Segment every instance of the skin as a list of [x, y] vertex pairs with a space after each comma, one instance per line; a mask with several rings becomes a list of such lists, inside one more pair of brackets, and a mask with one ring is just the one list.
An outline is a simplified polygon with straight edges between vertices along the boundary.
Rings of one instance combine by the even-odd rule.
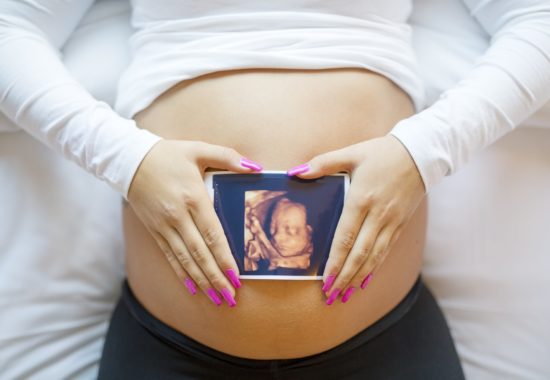
[[[220, 222], [216, 215], [203, 183], [203, 175], [207, 167], [223, 169], [241, 173], [249, 173], [255, 170], [241, 166], [242, 155], [233, 149], [196, 141], [160, 140], [146, 156], [138, 169], [130, 187], [128, 199], [131, 206], [153, 237], [178, 277], [183, 283], [188, 277], [192, 279], [206, 295], [211, 287], [220, 292], [224, 288], [229, 290], [234, 298], [235, 292], [231, 279], [227, 277], [226, 272], [229, 268], [238, 275], [238, 267], [231, 253]], [[160, 182], [165, 186], [156, 186]]]
[[[211, 287], [217, 290], [226, 289], [235, 297], [235, 285], [227, 274], [227, 270], [231, 268], [238, 277], [238, 269], [231, 254], [220, 223], [216, 216], [203, 184], [202, 177], [207, 168], [228, 170], [240, 173], [248, 173], [256, 171], [241, 165], [242, 155], [235, 149], [199, 141], [172, 140], [166, 135], [146, 156], [137, 170], [129, 190], [128, 199], [133, 210], [151, 234], [181, 281], [189, 277], [206, 293]], [[390, 134], [316, 156], [308, 161], [309, 171], [298, 175], [302, 178], [313, 178], [341, 171], [350, 173], [352, 181], [341, 218], [338, 224], [324, 276], [325, 282], [330, 274], [338, 277], [331, 288], [343, 288], [352, 285], [359, 285], [365, 276], [380, 266], [389, 250], [398, 237], [401, 230], [417, 207], [425, 192], [420, 175], [412, 159], [404, 147]]]
[[425, 190], [421, 177], [412, 159], [402, 144], [394, 136], [388, 135], [317, 156], [307, 163], [309, 170], [297, 176], [301, 178], [310, 179], [345, 171], [351, 174], [351, 185], [340, 220], [338, 224], [323, 277], [324, 283], [330, 275], [335, 275], [335, 280], [325, 293], [328, 297], [336, 289], [342, 289], [341, 294], [351, 287], [359, 287], [365, 278], [376, 270], [384, 261], [400, 234], [403, 227], [408, 221], [424, 196]]
[[[407, 96], [388, 79], [361, 69], [309, 70], [252, 70], [218, 73], [178, 84], [136, 117], [138, 125], [170, 141], [175, 150], [159, 152], [159, 159], [165, 164], [151, 170], [152, 177], [142, 183], [150, 187], [151, 192], [145, 195], [165, 201], [163, 186], [190, 187], [196, 179], [197, 192], [204, 188], [199, 167], [197, 177], [185, 174], [179, 180], [171, 181], [167, 173], [178, 173], [189, 167], [183, 163], [183, 148], [196, 146], [197, 141], [233, 148], [243, 155], [259, 162], [268, 170], [283, 170], [311, 160], [319, 155], [385, 136], [398, 121], [412, 114], [412, 106]], [[357, 289], [346, 303], [339, 301], [327, 306], [327, 299], [321, 290], [322, 281], [242, 280], [242, 286], [236, 290], [236, 307], [225, 301], [219, 307], [199, 290], [194, 296], [177, 276], [153, 237], [131, 207], [126, 208], [124, 215], [126, 262], [129, 285], [141, 304], [155, 317], [177, 330], [208, 346], [235, 356], [262, 359], [296, 358], [318, 353], [342, 343], [383, 317], [402, 300], [419, 275], [426, 223], [426, 205], [423, 201], [373, 280], [364, 290]], [[195, 281], [188, 269], [193, 266], [211, 265], [203, 256], [219, 264], [210, 250], [199, 247], [191, 261], [175, 261]], [[213, 208], [210, 198], [201, 216], [205, 216]], [[185, 209], [186, 203], [176, 197], [174, 206]], [[189, 192], [191, 197], [201, 193]]]
[[[228, 268], [238, 273], [237, 265], [232, 257], [220, 223], [211, 207], [211, 203], [202, 184], [202, 174], [208, 166], [243, 173], [254, 171], [240, 165], [241, 155], [233, 149], [197, 142], [162, 140], [147, 155], [135, 176], [129, 191], [129, 201], [139, 218], [143, 221], [182, 282], [190, 275], [205, 293], [211, 286], [220, 291], [224, 288], [229, 289], [234, 297], [235, 289], [224, 273]], [[325, 283], [329, 275], [336, 275], [335, 281], [324, 294], [328, 297], [334, 289], [346, 289], [352, 286], [359, 287], [366, 276], [380, 266], [405, 225], [424, 196], [425, 190], [419, 173], [411, 157], [397, 139], [388, 135], [317, 156], [307, 163], [311, 169], [297, 176], [306, 180], [344, 171], [350, 173], [352, 180], [342, 215], [337, 227], [323, 278]], [[160, 170], [174, 186], [157, 187], [152, 180]], [[180, 166], [176, 169], [171, 163], [171, 156], [177, 157]], [[196, 255], [207, 250], [213, 255], [204, 258]], [[189, 259], [195, 259], [201, 266], [191, 263]], [[394, 174], [387, 176], [388, 171]]]

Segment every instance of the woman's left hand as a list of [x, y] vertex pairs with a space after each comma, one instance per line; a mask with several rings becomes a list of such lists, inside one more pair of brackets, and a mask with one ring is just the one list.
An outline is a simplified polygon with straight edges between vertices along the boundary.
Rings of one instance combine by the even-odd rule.
[[411, 157], [403, 145], [393, 136], [387, 135], [316, 156], [307, 163], [289, 170], [288, 174], [307, 179], [311, 179], [344, 171], [350, 174], [351, 182], [340, 219], [336, 229], [329, 256], [323, 276], [323, 284], [322, 291], [328, 296], [327, 305], [331, 304], [342, 294], [342, 302], [346, 302], [354, 291], [361, 286], [363, 290], [372, 277], [373, 273], [383, 262], [392, 246], [424, 196], [425, 191], [422, 179]]

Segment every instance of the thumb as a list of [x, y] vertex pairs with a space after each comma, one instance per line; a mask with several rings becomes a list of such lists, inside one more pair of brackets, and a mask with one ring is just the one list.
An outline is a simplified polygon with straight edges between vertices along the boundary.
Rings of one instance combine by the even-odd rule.
[[217, 145], [204, 143], [204, 145], [200, 150], [197, 156], [197, 160], [200, 166], [204, 168], [209, 168], [227, 170], [240, 173], [259, 172], [263, 169], [261, 165], [244, 157], [238, 152], [235, 149]]
[[297, 166], [287, 171], [287, 176], [297, 176], [304, 179], [312, 179], [332, 174], [343, 171], [349, 172], [353, 165], [351, 156], [346, 148], [333, 151], [318, 155], [308, 162]]

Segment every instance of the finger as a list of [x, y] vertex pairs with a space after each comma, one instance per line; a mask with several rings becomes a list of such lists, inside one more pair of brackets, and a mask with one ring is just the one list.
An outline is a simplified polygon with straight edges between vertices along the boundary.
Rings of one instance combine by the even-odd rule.
[[287, 171], [287, 175], [292, 176], [297, 176], [304, 179], [311, 179], [339, 172], [349, 172], [355, 164], [355, 161], [353, 156], [348, 149], [343, 149], [337, 150], [318, 155], [308, 162], [297, 166]]
[[380, 233], [384, 232], [379, 222], [379, 218], [375, 216], [373, 212], [370, 212], [365, 219], [352, 249], [345, 259], [344, 264], [336, 277], [332, 286], [333, 290], [329, 290], [329, 298], [326, 303], [330, 305], [334, 302], [340, 292], [348, 298], [355, 289], [349, 290], [352, 285], [352, 281], [358, 272], [363, 266], [373, 249]]
[[357, 236], [369, 211], [370, 204], [366, 204], [363, 200], [362, 196], [357, 188], [352, 187], [349, 192], [349, 195], [344, 204], [343, 210], [335, 232], [328, 259], [324, 269], [323, 280], [324, 284], [322, 288], [323, 293], [327, 291], [331, 288], [336, 276], [341, 270], [347, 256], [353, 247]]
[[[342, 296], [342, 302], [347, 302], [355, 289], [365, 289], [372, 279], [374, 274], [382, 264], [390, 251], [393, 243], [395, 242], [400, 232], [400, 228], [396, 228], [388, 225], [381, 231], [375, 244], [372, 250], [372, 254], [368, 257], [363, 266], [359, 270], [344, 293], [348, 292], [350, 293], [346, 297]], [[350, 291], [348, 289], [352, 288], [353, 286], [354, 290]]]
[[[375, 274], [373, 273], [377, 272], [384, 263], [388, 255], [391, 251], [395, 243], [399, 237], [403, 228], [399, 226], [399, 227], [395, 228], [392, 236], [391, 237], [389, 242], [386, 247], [380, 250], [378, 257], [376, 255], [372, 258], [372, 262], [369, 263], [369, 258], [365, 264], [367, 267], [367, 271], [370, 267], [370, 273]], [[366, 287], [366, 285], [363, 286]]]
[[215, 299], [214, 292], [219, 291], [230, 307], [236, 306], [236, 302], [234, 298], [235, 294], [233, 287], [223, 273], [196, 226], [194, 221], [188, 213], [181, 217], [181, 222], [175, 227], [178, 233], [182, 238], [188, 253], [202, 272], [206, 276], [207, 280], [212, 286], [206, 291], [212, 299]]
[[201, 142], [197, 142], [198, 147], [197, 148], [196, 159], [199, 166], [203, 171], [207, 168], [214, 168], [227, 170], [240, 173], [258, 172], [262, 170], [263, 168], [260, 164], [244, 157], [234, 149], [227, 147], [211, 144]]
[[239, 271], [236, 261], [232, 254], [222, 226], [218, 217], [215, 212], [212, 202], [203, 188], [197, 191], [195, 198], [187, 204], [189, 213], [192, 218], [192, 222], [196, 227], [200, 234], [205, 246], [213, 256], [218, 268], [224, 272], [231, 283], [236, 288], [240, 288]]
[[176, 257], [180, 265], [189, 273], [192, 278], [206, 295], [219, 307], [222, 303], [221, 298], [201, 269], [194, 260], [185, 244], [181, 239], [180, 234], [175, 229], [171, 229], [166, 235], [168, 241], [170, 245], [171, 250]]
[[191, 276], [188, 275], [187, 271], [183, 268], [181, 263], [176, 256], [170, 247], [167, 241], [158, 233], [153, 233], [152, 235], [163, 253], [168, 261], [174, 272], [178, 278], [187, 288], [189, 292], [194, 296], [197, 292], [196, 285]]

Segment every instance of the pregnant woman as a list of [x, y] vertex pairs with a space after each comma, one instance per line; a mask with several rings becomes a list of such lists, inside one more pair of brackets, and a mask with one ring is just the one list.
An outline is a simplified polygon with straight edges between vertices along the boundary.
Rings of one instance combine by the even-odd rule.
[[[539, 94], [550, 79], [545, 75], [519, 76], [519, 82], [532, 91], [516, 91], [517, 77], [501, 78], [519, 69], [495, 70], [495, 61], [508, 63], [504, 55], [492, 54], [472, 72], [472, 78], [431, 109], [412, 117], [422, 104], [421, 89], [415, 73], [406, 19], [410, 11], [409, 1], [357, 2], [346, 8], [330, 2], [281, 2], [266, 4], [228, 1], [215, 3], [135, 0], [133, 4], [134, 60], [121, 81], [117, 115], [105, 105], [94, 100], [70, 79], [50, 47], [66, 39], [67, 29], [58, 30], [54, 15], [83, 14], [87, 2], [65, 5], [52, 1], [38, 6], [32, 1], [5, 4], [4, 24], [13, 26], [3, 36], [2, 52], [21, 61], [2, 60], [2, 108], [2, 112], [120, 191], [130, 201], [124, 212], [128, 281], [113, 316], [104, 349], [99, 378], [201, 378], [440, 378], [451, 379], [463, 377], [446, 324], [431, 295], [419, 279], [427, 206], [421, 201], [426, 188], [466, 159], [467, 154], [489, 142], [545, 101]], [[352, 181], [322, 281], [242, 281], [201, 179], [206, 168], [225, 169], [243, 173], [256, 172], [264, 167], [309, 179], [342, 171], [350, 172]], [[539, 70], [547, 61], [531, 52], [531, 64]], [[505, 84], [512, 95], [503, 96], [494, 83]], [[482, 15], [495, 10], [484, 3]], [[34, 14], [34, 24], [20, 15]], [[496, 10], [505, 14], [514, 4]], [[543, 34], [536, 42], [546, 48]], [[30, 52], [42, 56], [39, 65]]]
[[[302, 358], [332, 349], [360, 333], [377, 321], [382, 325], [390, 325], [397, 316], [412, 307], [417, 289], [396, 312], [391, 312], [409, 293], [419, 275], [426, 223], [425, 203], [420, 207], [403, 232], [395, 247], [368, 287], [360, 289], [361, 279], [354, 284], [356, 290], [346, 303], [338, 301], [329, 306], [320, 281], [276, 281], [240, 280], [240, 287], [233, 289], [230, 278], [223, 278], [224, 270], [231, 268], [238, 273], [225, 242], [220, 242], [221, 232], [212, 231], [210, 244], [192, 241], [190, 235], [200, 228], [200, 217], [205, 219], [213, 213], [199, 176], [190, 173], [187, 182], [197, 188], [196, 194], [204, 197], [204, 209], [197, 200], [197, 216], [181, 227], [184, 244], [171, 248], [181, 257], [180, 277], [175, 276], [168, 260], [131, 207], [124, 207], [124, 217], [128, 282], [125, 296], [130, 299], [129, 310], [117, 310], [105, 350], [105, 369], [116, 367], [122, 353], [110, 343], [126, 341], [128, 345], [123, 354], [128, 361], [138, 353], [128, 339], [141, 339], [128, 330], [127, 312], [133, 313], [145, 325], [163, 323], [152, 330], [182, 349], [188, 350], [186, 336], [212, 349], [213, 361], [203, 372], [204, 379], [216, 375], [206, 370], [209, 366], [219, 373], [233, 373], [221, 361], [235, 361], [235, 368], [242, 368], [242, 372], [235, 372], [235, 378], [253, 374], [262, 367], [269, 374], [270, 365], [280, 359]], [[137, 124], [169, 140], [200, 141], [231, 148], [261, 163], [266, 170], [287, 169], [320, 154], [383, 136], [401, 119], [412, 114], [413, 107], [406, 93], [385, 77], [364, 69], [306, 70], [273, 70], [253, 69], [210, 74], [180, 83], [162, 95], [136, 116]], [[441, 339], [453, 349], [447, 333], [428, 345], [420, 343], [423, 338], [416, 326], [407, 337], [435, 354], [441, 353]], [[198, 286], [195, 296], [183, 285], [190, 276]], [[380, 353], [390, 349], [395, 354], [405, 347], [398, 342], [394, 345], [384, 340], [387, 345]], [[431, 325], [442, 316], [430, 307], [429, 328], [442, 328]], [[219, 358], [220, 352], [233, 356], [267, 361], [242, 361], [224, 356]], [[196, 269], [202, 265], [207, 268], [203, 273], [214, 272], [215, 282]], [[224, 254], [219, 266], [209, 252]], [[350, 353], [359, 367], [366, 367], [356, 354]], [[335, 243], [351, 249], [353, 243], [343, 240]], [[292, 365], [280, 363], [282, 374], [286, 366], [303, 365], [297, 360]], [[351, 224], [359, 231], [363, 220]], [[346, 364], [345, 371], [360, 372]], [[180, 358], [184, 362], [190, 362], [186, 353]], [[341, 369], [331, 375], [338, 379]], [[348, 200], [355, 196], [351, 187]], [[344, 360], [335, 355], [331, 360]], [[127, 300], [120, 308], [128, 308]], [[330, 361], [320, 361], [323, 367]], [[215, 307], [223, 300], [223, 307]], [[333, 289], [342, 287], [335, 283]], [[299, 370], [294, 376], [301, 377]]]
[[[412, 115], [422, 101], [405, 19], [409, 11], [408, 2], [396, 2], [390, 8], [365, 4], [347, 10], [336, 4], [323, 7], [281, 1], [268, 6], [226, 4], [192, 9], [172, 3], [164, 9], [143, 1], [134, 3], [133, 21], [138, 30], [133, 38], [134, 58], [120, 83], [117, 109], [126, 117], [136, 119], [137, 125], [165, 139], [152, 148], [129, 189], [128, 199], [133, 206], [155, 194], [164, 192], [154, 180], [151, 162], [160, 160], [165, 171], [175, 166], [182, 171], [180, 204], [161, 206], [174, 215], [170, 232], [162, 232], [161, 222], [153, 231], [142, 223], [148, 219], [140, 207], [124, 207], [124, 219], [128, 283], [110, 325], [99, 378], [186, 376], [190, 378], [349, 378], [404, 373], [459, 379], [462, 373], [443, 317], [419, 279], [426, 224], [426, 206], [423, 202], [397, 239], [397, 225], [376, 225], [398, 209], [391, 201], [369, 212], [368, 203], [375, 192], [367, 186], [371, 177], [381, 174], [367, 168], [367, 141], [380, 138], [380, 151], [401, 149], [405, 170], [413, 174], [405, 178], [416, 187], [412, 197], [418, 204], [424, 192], [420, 176], [398, 140], [387, 134], [397, 122]], [[246, 172], [289, 169], [289, 175], [318, 176], [348, 170], [353, 178], [324, 281], [273, 281], [241, 280], [202, 181], [204, 171], [207, 167]], [[165, 144], [184, 147], [176, 160], [155, 152]], [[375, 269], [391, 239], [397, 240], [384, 265]], [[414, 352], [410, 348], [404, 341], [416, 342]], [[396, 186], [413, 187], [405, 181]]]

